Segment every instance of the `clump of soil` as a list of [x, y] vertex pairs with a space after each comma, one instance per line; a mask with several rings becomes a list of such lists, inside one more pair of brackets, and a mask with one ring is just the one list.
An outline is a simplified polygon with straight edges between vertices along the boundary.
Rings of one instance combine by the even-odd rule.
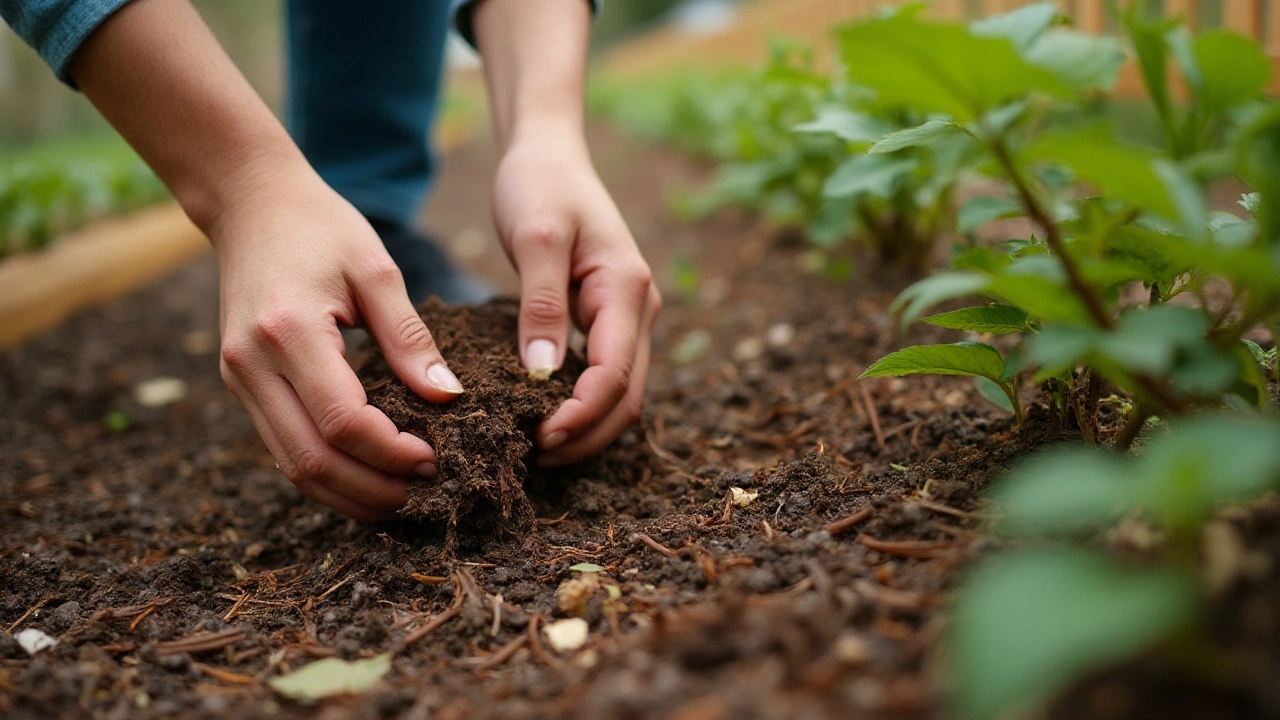
[[573, 385], [586, 363], [570, 352], [563, 368], [546, 380], [532, 380], [521, 365], [517, 350], [519, 302], [512, 298], [500, 298], [482, 305], [450, 307], [434, 297], [419, 309], [442, 353], [467, 392], [451, 403], [435, 404], [422, 399], [394, 375], [377, 347], [359, 372], [371, 405], [383, 410], [398, 427], [429, 442], [437, 452], [438, 477], [411, 483], [407, 505], [401, 512], [406, 518], [428, 522], [445, 522], [448, 534], [447, 551], [454, 547], [457, 531], [521, 535], [532, 527], [534, 513], [523, 486], [527, 473], [526, 460], [534, 447], [533, 437], [538, 425], [572, 394]]

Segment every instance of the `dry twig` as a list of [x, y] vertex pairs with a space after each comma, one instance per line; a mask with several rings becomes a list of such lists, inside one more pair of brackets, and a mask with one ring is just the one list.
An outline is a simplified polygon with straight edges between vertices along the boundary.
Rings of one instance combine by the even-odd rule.
[[196, 654], [216, 650], [236, 644], [246, 637], [245, 630], [237, 628], [231, 628], [218, 632], [206, 632], [198, 633], [171, 641], [156, 643], [156, 654], [162, 657], [183, 654]]
[[874, 508], [867, 506], [857, 511], [846, 517], [827, 524], [822, 528], [833, 536], [844, 532], [857, 525], [869, 518], [874, 514]]

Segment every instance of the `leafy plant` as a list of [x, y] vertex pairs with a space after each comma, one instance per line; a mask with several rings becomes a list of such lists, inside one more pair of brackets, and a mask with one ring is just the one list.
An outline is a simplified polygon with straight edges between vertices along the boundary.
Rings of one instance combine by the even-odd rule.
[[[1227, 400], [1260, 408], [1270, 405], [1264, 368], [1243, 342], [1244, 334], [1260, 323], [1275, 324], [1280, 303], [1271, 197], [1280, 197], [1277, 165], [1265, 160], [1280, 140], [1280, 107], [1261, 102], [1267, 76], [1251, 70], [1266, 58], [1255, 44], [1219, 33], [1193, 38], [1170, 25], [1157, 34], [1131, 13], [1126, 24], [1134, 46], [1187, 47], [1201, 83], [1184, 111], [1169, 105], [1167, 79], [1150, 69], [1148, 92], [1174, 129], [1164, 150], [1125, 143], [1089, 112], [1096, 90], [1110, 86], [1121, 56], [1114, 40], [1086, 37], [1055, 26], [1053, 3], [1042, 3], [969, 27], [924, 21], [909, 12], [850, 25], [839, 32], [851, 78], [876, 90], [878, 102], [936, 116], [911, 132], [885, 137], [896, 147], [949, 133], [962, 139], [983, 156], [979, 169], [1003, 185], [1003, 191], [972, 199], [959, 211], [961, 229], [970, 233], [996, 218], [1023, 217], [1035, 228], [1034, 236], [1005, 243], [998, 251], [976, 242], [955, 257], [952, 270], [926, 278], [902, 293], [896, 306], [908, 323], [939, 302], [977, 295], [987, 303], [929, 318], [933, 323], [979, 335], [1006, 335], [1004, 357], [990, 344], [947, 345], [945, 360], [932, 364], [929, 351], [910, 347], [876, 362], [864, 375], [965, 374], [999, 386], [1021, 423], [1016, 391], [1026, 374], [1043, 385], [1060, 416], [1077, 424], [1087, 442], [1099, 440], [1096, 414], [1105, 380], [1133, 397], [1133, 410], [1116, 443], [1127, 448], [1152, 413], [1181, 413]], [[1243, 201], [1257, 219], [1209, 210], [1208, 186], [1233, 171], [1258, 191]], [[1248, 70], [1227, 82], [1219, 73], [1234, 62]]]
[[164, 187], [139, 158], [121, 141], [64, 141], [6, 156], [0, 156], [0, 255], [43, 247], [58, 235], [100, 217], [152, 203], [167, 196]]
[[[1211, 653], [1196, 625], [1198, 610], [1208, 602], [1210, 591], [1198, 570], [1198, 542], [1203, 525], [1222, 503], [1248, 501], [1275, 487], [1280, 475], [1280, 427], [1274, 420], [1237, 416], [1204, 416], [1180, 422], [1152, 441], [1136, 459], [1077, 447], [1054, 450], [1027, 460], [998, 484], [992, 495], [1008, 512], [998, 527], [1014, 537], [1048, 538], [1053, 542], [996, 558], [973, 571], [960, 592], [949, 640], [958, 706], [968, 718], [992, 718], [1048, 699], [1086, 671], [1118, 662], [1164, 642], [1183, 645], [1193, 656]], [[1122, 517], [1135, 518], [1154, 527], [1161, 539], [1142, 561], [1123, 563], [1095, 550], [1067, 543], [1073, 538], [1096, 533]]]

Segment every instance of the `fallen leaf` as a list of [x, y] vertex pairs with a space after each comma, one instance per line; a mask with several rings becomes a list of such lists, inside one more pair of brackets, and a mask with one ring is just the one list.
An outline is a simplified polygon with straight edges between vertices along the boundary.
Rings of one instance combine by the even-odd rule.
[[165, 376], [161, 376], [140, 382], [133, 388], [133, 395], [136, 402], [145, 407], [152, 408], [165, 406], [182, 400], [187, 395], [187, 383], [181, 379]]
[[33, 656], [38, 653], [46, 649], [52, 648], [58, 644], [58, 640], [40, 630], [32, 628], [28, 628], [16, 634], [15, 639], [18, 643], [28, 654]]
[[546, 625], [544, 631], [552, 648], [559, 652], [573, 651], [582, 647], [588, 638], [589, 626], [586, 620], [579, 618], [568, 618]]
[[271, 679], [268, 684], [279, 693], [298, 702], [309, 703], [335, 695], [361, 693], [371, 688], [391, 668], [391, 655], [383, 654], [371, 658], [353, 661], [347, 661], [340, 658], [327, 658], [310, 664], [294, 672]]
[[746, 507], [753, 503], [759, 496], [759, 492], [751, 492], [739, 487], [730, 487], [733, 504], [739, 507]]

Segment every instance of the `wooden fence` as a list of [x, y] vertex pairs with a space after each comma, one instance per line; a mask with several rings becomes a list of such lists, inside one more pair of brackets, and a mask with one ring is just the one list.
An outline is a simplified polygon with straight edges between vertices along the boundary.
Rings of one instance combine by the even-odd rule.
[[[630, 41], [610, 52], [603, 66], [612, 75], [624, 77], [658, 73], [685, 65], [721, 66], [758, 64], [765, 59], [768, 38], [777, 37], [803, 40], [821, 48], [828, 46], [830, 28], [844, 21], [864, 17], [884, 7], [899, 4], [894, 0], [756, 0], [744, 4], [735, 22], [723, 31], [698, 35], [675, 29], [661, 29]], [[1147, 11], [1186, 19], [1192, 28], [1226, 27], [1258, 41], [1266, 48], [1274, 67], [1271, 92], [1280, 91], [1280, 0], [1129, 0], [1141, 3]], [[1031, 4], [1034, 0], [935, 0], [927, 12], [934, 17], [954, 20], [979, 18]], [[1056, 0], [1063, 13], [1073, 18], [1077, 28], [1096, 34], [1114, 33], [1116, 29], [1106, 10], [1107, 0]], [[1135, 96], [1141, 93], [1140, 78], [1131, 62], [1122, 72], [1115, 90], [1118, 96]]]

